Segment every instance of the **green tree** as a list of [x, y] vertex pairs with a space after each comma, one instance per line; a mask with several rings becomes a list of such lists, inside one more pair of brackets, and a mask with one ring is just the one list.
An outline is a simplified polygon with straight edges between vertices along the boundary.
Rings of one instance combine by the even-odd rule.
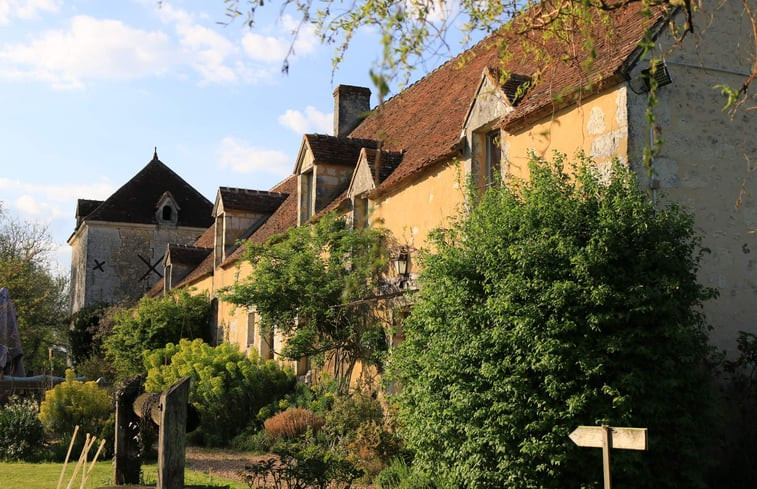
[[712, 385], [706, 363], [710, 353], [701, 304], [715, 293], [696, 282], [701, 242], [692, 229], [692, 216], [675, 206], [658, 210], [638, 187], [633, 173], [616, 163], [608, 177], [581, 155], [580, 164], [564, 169], [564, 156], [557, 155], [553, 164], [532, 156], [529, 182], [513, 182], [491, 189], [448, 230], [434, 233], [431, 253], [425, 253], [416, 304], [405, 325], [406, 338], [389, 360], [391, 372], [403, 387], [397, 397], [403, 434], [421, 468], [440, 477], [444, 487], [485, 488], [530, 488], [601, 487], [600, 451], [575, 447], [567, 435], [579, 425], [611, 425], [649, 428], [649, 452], [613, 451], [613, 477], [619, 487], [651, 488], [702, 487], [706, 458], [702, 455], [711, 413]]
[[68, 332], [69, 352], [71, 358], [74, 364], [78, 364], [95, 355], [100, 355], [102, 347], [102, 338], [99, 334], [100, 326], [100, 322], [105, 315], [108, 308], [107, 304], [94, 304], [82, 308], [73, 315], [71, 319], [71, 325]]
[[[68, 313], [68, 296], [67, 279], [53, 272], [49, 257], [53, 244], [45, 228], [40, 226], [14, 220], [6, 217], [0, 207], [0, 287], [8, 288], [16, 312], [19, 332], [24, 353], [23, 362], [27, 374], [50, 372], [50, 366], [48, 350], [62, 348], [66, 345], [65, 320]], [[58, 373], [62, 373], [62, 363], [54, 365]]]
[[210, 303], [206, 295], [191, 295], [185, 288], [158, 298], [143, 297], [135, 308], [121, 308], [114, 313], [114, 322], [111, 333], [104, 339], [105, 357], [110, 361], [119, 378], [126, 378], [144, 372], [143, 353], [149, 350], [163, 347], [169, 343], [178, 343], [181, 338], [193, 339], [198, 338], [208, 341], [210, 337]]
[[151, 351], [145, 355], [145, 367], [147, 371], [145, 390], [149, 392], [161, 392], [183, 377], [191, 377], [190, 401], [199, 412], [201, 419], [201, 442], [211, 446], [224, 445], [251, 423], [257, 422], [256, 416], [261, 408], [279, 399], [294, 389], [295, 377], [272, 360], [264, 361], [255, 356], [249, 358], [232, 345], [226, 343], [213, 347], [199, 339], [192, 341], [184, 339], [177, 344], [170, 343], [163, 348]]
[[261, 327], [265, 330], [282, 333], [286, 338], [286, 345], [280, 353], [283, 357], [296, 360], [304, 356], [325, 360], [336, 369], [334, 377], [346, 387], [356, 363], [360, 361], [367, 365], [380, 365], [387, 350], [387, 342], [380, 311], [370, 299], [378, 296], [378, 283], [387, 263], [386, 232], [380, 229], [366, 228], [350, 228], [346, 222], [333, 214], [329, 214], [309, 226], [291, 228], [286, 235], [275, 237], [263, 246], [251, 245], [244, 256], [252, 265], [252, 273], [227, 290], [223, 298], [234, 304], [256, 309], [261, 318]]

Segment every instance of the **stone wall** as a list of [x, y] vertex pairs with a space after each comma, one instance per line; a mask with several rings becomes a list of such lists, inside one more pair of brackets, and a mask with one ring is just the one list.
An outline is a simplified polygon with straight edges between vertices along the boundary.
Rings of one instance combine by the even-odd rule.
[[162, 260], [168, 243], [185, 244], [192, 244], [203, 230], [194, 228], [161, 227], [157, 226], [119, 223], [85, 223], [72, 241], [72, 277], [73, 313], [85, 306], [102, 302], [113, 303], [126, 299], [138, 299], [161, 278], [163, 271]]
[[[703, 238], [703, 245], [710, 250], [704, 254], [699, 277], [704, 285], [718, 289], [719, 297], [705, 305], [706, 317], [714, 328], [711, 337], [715, 346], [733, 351], [739, 330], [757, 331], [757, 151], [757, 118], [753, 112], [738, 111], [732, 117], [722, 110], [725, 101], [715, 86], [722, 83], [738, 86], [744, 81], [749, 70], [748, 47], [751, 43], [747, 21], [740, 13], [740, 2], [728, 2], [711, 17], [708, 8], [693, 20], [701, 39], [687, 38], [681, 47], [670, 50], [673, 41], [668, 33], [662, 34], [660, 46], [653, 54], [665, 60], [674, 83], [657, 89], [659, 103], [654, 109], [656, 120], [654, 131], [665, 140], [650, 169], [643, 164], [643, 151], [653, 137], [645, 117], [648, 95], [628, 92], [628, 107], [630, 120], [629, 163], [640, 174], [642, 187], [648, 188], [661, 205], [678, 202], [694, 213], [696, 230]], [[649, 60], [642, 60], [631, 74], [633, 80], [649, 65]], [[749, 105], [757, 105], [757, 100], [753, 95]]]

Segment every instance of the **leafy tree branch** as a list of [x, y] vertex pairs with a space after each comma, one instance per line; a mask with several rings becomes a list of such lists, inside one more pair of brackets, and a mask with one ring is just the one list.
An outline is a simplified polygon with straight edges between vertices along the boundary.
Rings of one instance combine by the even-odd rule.
[[386, 232], [380, 229], [364, 228], [353, 229], [343, 220], [331, 213], [311, 225], [292, 228], [287, 234], [276, 237], [264, 245], [250, 245], [244, 258], [252, 264], [252, 273], [225, 291], [224, 300], [258, 312], [263, 330], [284, 335], [287, 343], [280, 353], [283, 357], [296, 360], [302, 357], [313, 357], [332, 367], [336, 378], [346, 387], [357, 361], [379, 366], [387, 349], [381, 309], [377, 310], [377, 302], [363, 300], [380, 295], [379, 284], [387, 263]]

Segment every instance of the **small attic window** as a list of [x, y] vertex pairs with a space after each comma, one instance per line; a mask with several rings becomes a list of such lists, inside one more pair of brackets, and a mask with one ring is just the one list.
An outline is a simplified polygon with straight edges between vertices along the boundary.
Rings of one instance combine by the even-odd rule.
[[155, 213], [155, 219], [160, 224], [177, 225], [178, 221], [178, 217], [179, 207], [170, 192], [165, 192], [161, 197], [156, 204]]
[[532, 79], [529, 76], [512, 73], [507, 79], [502, 86], [503, 91], [508, 101], [512, 106], [516, 106], [523, 98], [530, 87]]

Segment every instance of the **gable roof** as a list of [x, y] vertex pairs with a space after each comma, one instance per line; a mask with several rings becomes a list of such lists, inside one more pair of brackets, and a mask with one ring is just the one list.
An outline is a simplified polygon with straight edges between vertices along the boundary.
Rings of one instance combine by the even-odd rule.
[[213, 250], [211, 247], [202, 247], [186, 245], [174, 244], [173, 243], [168, 245], [168, 252], [164, 261], [166, 261], [170, 258], [172, 264], [178, 264], [191, 266], [195, 266], [201, 263]]
[[[402, 163], [375, 191], [381, 193], [399, 184], [436, 162], [447, 160], [462, 149], [461, 132], [473, 96], [478, 88], [485, 67], [496, 67], [504, 71], [533, 77], [534, 81], [525, 95], [503, 121], [503, 127], [510, 131], [533, 118], [542, 117], [574, 101], [576, 96], [586, 96], [623, 79], [623, 72], [647, 29], [660, 22], [664, 15], [663, 8], [654, 8], [651, 18], [642, 14], [643, 5], [639, 2], [627, 4], [608, 13], [610, 28], [603, 22], [594, 23], [596, 59], [587, 70], [582, 67], [586, 56], [563, 60], [556, 42], [537, 38], [541, 33], [530, 31], [523, 33], [509, 25], [445, 64], [378, 107], [351, 133], [350, 137], [381, 139], [383, 149], [405, 152]], [[546, 63], [529, 54], [523, 36], [529, 36], [557, 58]], [[503, 47], [509, 56], [502, 57]]]
[[[373, 190], [382, 182], [398, 167], [402, 160], [403, 153], [383, 150], [363, 148], [361, 151], [357, 166], [354, 171], [346, 192], [345, 197], [352, 197], [357, 193]], [[367, 184], [368, 188], [361, 188], [357, 190], [358, 186]]]
[[225, 211], [233, 210], [266, 214], [269, 214], [275, 211], [287, 197], [285, 193], [247, 189], [226, 187], [219, 187], [213, 211], [214, 216], [217, 212], [218, 207], [220, 203]]
[[156, 215], [156, 206], [162, 196], [168, 191], [181, 210], [178, 217], [177, 226], [206, 228], [212, 223], [211, 214], [213, 204], [157, 158], [155, 153], [153, 159], [139, 172], [81, 220], [88, 221], [101, 221], [152, 224], [157, 224]]
[[94, 211], [98, 207], [105, 201], [98, 200], [82, 199], [78, 199], [76, 209], [75, 216], [77, 224], [75, 225], [78, 227], [82, 220]]
[[374, 140], [354, 137], [338, 137], [329, 135], [317, 134], [304, 134], [303, 141], [298, 155], [294, 173], [297, 174], [299, 172], [306, 149], [309, 149], [313, 157], [313, 164], [329, 164], [353, 167], [356, 165], [358, 157], [362, 148], [378, 148], [378, 142]]

